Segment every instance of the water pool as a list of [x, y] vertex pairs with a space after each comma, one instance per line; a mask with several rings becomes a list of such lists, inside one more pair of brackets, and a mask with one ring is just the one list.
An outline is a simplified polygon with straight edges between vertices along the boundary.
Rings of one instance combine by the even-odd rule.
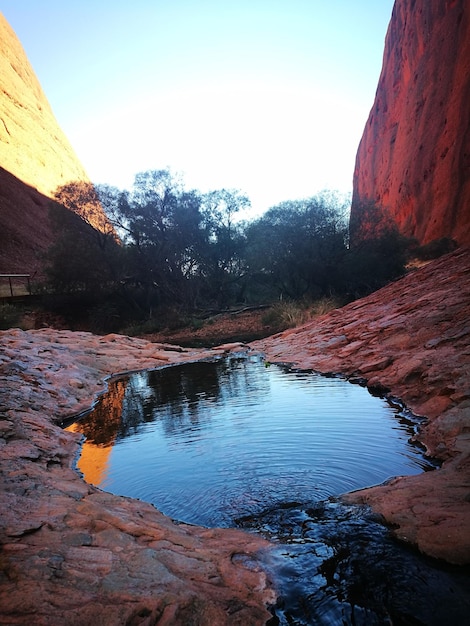
[[[199, 362], [132, 374], [128, 378], [113, 382], [94, 410], [72, 427], [87, 437], [78, 466], [88, 481], [112, 493], [135, 497], [152, 503], [165, 514], [184, 522], [208, 526], [233, 526], [236, 519], [261, 512], [268, 507], [294, 502], [311, 502], [382, 482], [395, 475], [419, 473], [430, 466], [418, 448], [409, 442], [415, 426], [404, 413], [384, 400], [370, 395], [366, 389], [339, 378], [322, 376], [277, 365], [266, 365], [260, 356]], [[101, 461], [103, 465], [99, 473], [95, 465]]]
[[108, 392], [101, 397], [95, 408], [69, 427], [87, 437], [77, 464], [87, 481], [108, 491], [145, 500], [176, 520], [208, 526], [236, 526], [269, 538], [274, 548], [262, 557], [280, 597], [269, 626], [310, 626], [416, 624], [431, 626], [467, 624], [470, 601], [469, 571], [434, 563], [395, 541], [381, 523], [362, 508], [345, 506], [336, 496], [351, 490], [383, 482], [393, 475], [416, 474], [434, 467], [410, 441], [417, 427], [416, 419], [404, 409], [369, 394], [367, 390], [342, 379], [265, 364], [260, 356], [233, 357], [135, 373], [110, 382]]

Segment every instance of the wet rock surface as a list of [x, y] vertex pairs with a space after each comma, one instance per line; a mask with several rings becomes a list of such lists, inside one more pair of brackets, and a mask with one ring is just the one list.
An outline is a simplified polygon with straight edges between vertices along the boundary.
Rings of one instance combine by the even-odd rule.
[[253, 343], [252, 347], [261, 351], [272, 361], [292, 363], [302, 368], [328, 373], [341, 373], [353, 380], [367, 385], [372, 392], [399, 398], [416, 414], [428, 418], [417, 437], [430, 455], [444, 462], [439, 470], [411, 477], [398, 477], [385, 485], [347, 495], [346, 501], [371, 505], [394, 530], [396, 536], [416, 546], [425, 554], [457, 564], [470, 563], [470, 249], [462, 248], [423, 267], [368, 297], [332, 312], [308, 324]]
[[257, 553], [268, 545], [263, 539], [237, 530], [218, 530], [175, 524], [149, 504], [104, 493], [84, 482], [72, 466], [79, 449], [79, 436], [63, 431], [58, 424], [69, 415], [89, 407], [95, 395], [104, 388], [103, 378], [112, 373], [158, 366], [215, 355], [240, 346], [234, 345], [211, 351], [188, 351], [114, 335], [98, 337], [91, 334], [46, 330], [28, 332], [13, 330], [0, 333], [1, 416], [0, 423], [1, 516], [0, 531], [0, 624], [21, 624], [264, 624], [270, 616], [265, 607], [275, 597], [268, 588], [265, 574], [257, 564]]

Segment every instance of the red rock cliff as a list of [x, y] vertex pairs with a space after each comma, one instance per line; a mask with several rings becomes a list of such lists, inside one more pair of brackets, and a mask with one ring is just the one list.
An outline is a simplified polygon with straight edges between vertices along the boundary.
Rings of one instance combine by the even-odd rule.
[[[85, 171], [56, 120], [37, 78], [17, 37], [0, 12], [0, 272], [22, 271], [27, 272], [41, 271], [41, 254], [51, 242], [53, 237], [48, 216], [49, 200], [59, 188], [70, 183], [91, 184]], [[84, 218], [99, 230], [109, 230], [110, 226], [100, 206], [95, 204]]]
[[59, 127], [44, 93], [18, 39], [4, 17], [0, 15], [0, 165], [27, 184], [34, 187], [46, 196], [50, 196], [60, 186], [72, 181], [88, 181], [88, 177], [63, 132]]
[[356, 161], [351, 222], [361, 227], [361, 206], [371, 202], [387, 210], [403, 234], [414, 237], [422, 244], [443, 237], [453, 238], [459, 243], [470, 243], [470, 3], [466, 0], [396, 0], [386, 38], [383, 65], [374, 103], [359, 146]]

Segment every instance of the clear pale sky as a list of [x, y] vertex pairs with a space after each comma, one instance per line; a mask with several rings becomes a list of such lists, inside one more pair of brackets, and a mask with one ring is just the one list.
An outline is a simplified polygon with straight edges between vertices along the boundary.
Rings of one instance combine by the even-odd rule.
[[19, 38], [59, 122], [93, 182], [130, 188], [137, 172], [169, 166], [175, 173], [182, 173], [187, 187], [202, 190], [238, 188], [251, 198], [254, 216], [283, 200], [308, 197], [325, 188], [350, 193], [356, 152], [374, 97], [381, 68], [385, 36], [394, 0], [112, 0], [0, 0], [0, 8]]

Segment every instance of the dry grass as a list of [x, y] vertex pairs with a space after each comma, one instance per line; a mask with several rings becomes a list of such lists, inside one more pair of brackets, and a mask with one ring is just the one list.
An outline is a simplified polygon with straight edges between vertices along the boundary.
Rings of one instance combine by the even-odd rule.
[[282, 302], [275, 305], [267, 312], [263, 318], [264, 323], [276, 329], [277, 332], [290, 328], [302, 325], [321, 315], [323, 315], [334, 309], [342, 305], [336, 298], [322, 298], [315, 301], [307, 303], [289, 302]]
[[325, 297], [316, 301], [311, 305], [310, 310], [311, 317], [316, 317], [327, 313], [333, 310], [342, 306], [342, 304], [339, 299], [332, 297], [327, 298]]

